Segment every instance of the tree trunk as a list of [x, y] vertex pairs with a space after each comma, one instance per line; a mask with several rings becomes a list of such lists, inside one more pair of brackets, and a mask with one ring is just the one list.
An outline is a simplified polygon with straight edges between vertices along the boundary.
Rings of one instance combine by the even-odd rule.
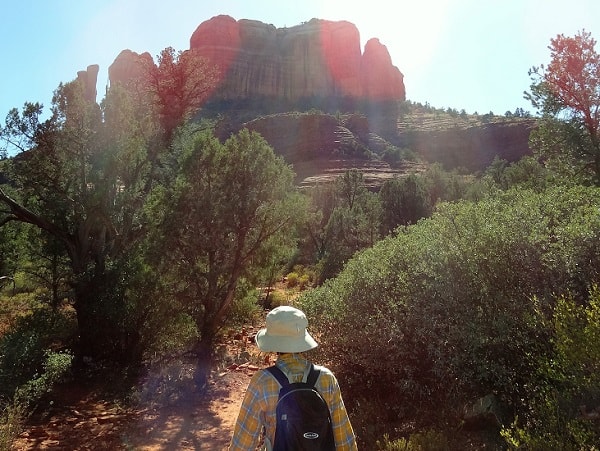
[[196, 391], [200, 393], [206, 390], [208, 379], [214, 363], [214, 357], [213, 353], [214, 347], [214, 333], [209, 336], [203, 335], [194, 348], [194, 353], [196, 360], [196, 366], [194, 376], [194, 380]]
[[78, 348], [76, 353], [76, 362], [82, 364], [85, 358], [97, 358], [99, 355], [95, 338], [95, 332], [98, 326], [95, 322], [95, 319], [90, 307], [89, 302], [90, 291], [93, 287], [93, 283], [77, 282], [74, 290], [75, 294], [74, 308], [76, 313], [77, 321], [77, 329], [79, 333]]

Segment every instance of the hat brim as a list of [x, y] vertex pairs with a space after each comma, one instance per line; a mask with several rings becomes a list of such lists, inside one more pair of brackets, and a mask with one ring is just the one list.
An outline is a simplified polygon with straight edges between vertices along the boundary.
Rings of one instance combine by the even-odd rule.
[[307, 331], [303, 337], [297, 337], [277, 336], [269, 335], [266, 328], [259, 330], [255, 338], [256, 343], [259, 349], [264, 352], [272, 352], [295, 353], [304, 352], [315, 348], [319, 345]]

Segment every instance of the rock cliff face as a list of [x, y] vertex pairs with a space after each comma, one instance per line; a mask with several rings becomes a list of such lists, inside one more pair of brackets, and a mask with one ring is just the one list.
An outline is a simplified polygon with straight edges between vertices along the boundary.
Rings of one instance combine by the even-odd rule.
[[278, 28], [258, 21], [234, 19], [222, 14], [200, 24], [191, 37], [189, 46], [218, 66], [221, 75], [218, 93], [222, 98], [235, 99], [250, 97], [275, 97], [293, 100], [310, 97], [333, 96], [372, 100], [405, 100], [405, 91], [402, 73], [393, 65], [386, 47], [376, 39], [372, 39], [365, 45], [365, 53], [361, 54], [359, 32], [355, 25], [345, 21], [336, 22], [316, 19], [290, 28]]
[[[383, 161], [370, 158], [371, 153], [382, 154], [391, 143], [371, 132], [367, 117], [357, 114], [344, 115], [339, 117], [322, 113], [295, 113], [279, 114], [257, 118], [243, 124], [245, 128], [259, 133], [272, 146], [276, 153], [293, 165], [299, 187], [313, 186], [319, 183], [329, 183], [349, 169], [356, 168], [362, 172], [366, 186], [371, 189], [378, 190], [384, 182], [395, 176], [424, 170], [424, 165], [406, 161], [393, 166]], [[220, 139], [227, 139], [223, 134]]]
[[461, 129], [449, 129], [434, 131], [419, 131], [400, 135], [403, 144], [420, 154], [426, 161], [442, 163], [447, 169], [460, 168], [465, 168], [471, 171], [480, 171], [486, 168], [496, 156], [510, 162], [516, 161], [525, 155], [532, 154], [528, 143], [530, 133], [537, 125], [535, 120], [517, 120], [501, 123], [496, 123]]
[[153, 64], [152, 56], [147, 52], [140, 54], [127, 49], [122, 51], [108, 69], [110, 84], [119, 83], [125, 84], [131, 80], [141, 77], [143, 74], [143, 69], [145, 64]]
[[[301, 171], [306, 178], [323, 175], [318, 171], [331, 173], [328, 162], [343, 160], [364, 161], [369, 152], [382, 153], [389, 144], [411, 149], [430, 162], [439, 161], [449, 168], [460, 167], [476, 170], [484, 169], [496, 155], [511, 161], [529, 153], [528, 137], [534, 122], [492, 124], [461, 128], [439, 126], [435, 130], [404, 129], [399, 128], [398, 101], [406, 100], [402, 73], [393, 64], [386, 47], [375, 38], [368, 40], [361, 54], [359, 30], [347, 21], [336, 22], [316, 19], [290, 28], [277, 28], [259, 21], [237, 20], [222, 14], [200, 24], [190, 37], [190, 49], [209, 60], [218, 70], [218, 86], [204, 108], [208, 115], [223, 116], [217, 127], [217, 135], [223, 140], [244, 126], [261, 133], [277, 152], [298, 169], [302, 165], [307, 167]], [[124, 83], [141, 75], [144, 65], [153, 64], [151, 54], [123, 50], [109, 68], [109, 81]], [[406, 168], [381, 169], [378, 165], [373, 172], [375, 180], [382, 181], [381, 174], [393, 174]], [[91, 83], [98, 69], [89, 69], [80, 75], [85, 80], [91, 96]], [[293, 110], [308, 111], [314, 108], [333, 114], [307, 114], [285, 113]], [[337, 111], [361, 113], [348, 116], [342, 121], [337, 115]]]
[[84, 93], [86, 100], [91, 102], [96, 103], [97, 91], [97, 78], [99, 71], [99, 65], [95, 64], [93, 65], [89, 65], [86, 70], [82, 70], [77, 72], [77, 79], [83, 84], [84, 88]]

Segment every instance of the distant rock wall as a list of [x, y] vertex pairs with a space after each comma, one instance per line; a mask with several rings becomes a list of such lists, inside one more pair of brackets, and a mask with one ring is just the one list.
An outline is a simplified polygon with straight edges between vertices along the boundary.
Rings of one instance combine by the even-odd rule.
[[341, 147], [336, 133], [340, 123], [335, 117], [325, 114], [300, 114], [290, 113], [260, 118], [244, 123], [244, 127], [261, 134], [276, 151], [278, 155], [283, 156], [289, 164], [320, 158], [330, 158], [336, 149]]
[[405, 133], [400, 136], [403, 145], [419, 153], [428, 162], [439, 162], [448, 169], [465, 168], [471, 171], [479, 171], [485, 169], [493, 160], [497, 156], [512, 163], [531, 153], [528, 143], [530, 134], [537, 124], [535, 120], [521, 120], [509, 122], [500, 122], [460, 129], [447, 128], [436, 131], [420, 131]]

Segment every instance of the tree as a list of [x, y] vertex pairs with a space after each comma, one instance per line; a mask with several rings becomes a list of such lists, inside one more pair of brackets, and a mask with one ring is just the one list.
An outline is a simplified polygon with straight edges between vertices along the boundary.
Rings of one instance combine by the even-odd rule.
[[327, 228], [328, 223], [332, 213], [337, 203], [335, 188], [332, 184], [323, 184], [312, 187], [308, 193], [308, 203], [307, 218], [305, 223], [302, 228], [304, 236], [300, 244], [301, 259], [305, 259], [309, 263], [314, 263], [319, 261], [324, 258], [330, 245], [331, 237]]
[[[138, 330], [127, 323], [127, 278], [128, 258], [146, 232], [142, 216], [142, 209], [151, 191], [164, 180], [170, 167], [166, 163], [170, 141], [177, 126], [187, 119], [203, 94], [208, 91], [213, 79], [203, 77], [199, 60], [192, 62], [186, 57], [176, 58], [171, 48], [163, 52], [154, 80], [155, 98], [124, 85], [111, 87], [100, 106], [85, 98], [83, 86], [79, 80], [60, 85], [53, 98], [52, 116], [41, 122], [42, 105], [27, 103], [21, 114], [15, 109], [10, 111], [0, 135], [6, 146], [17, 150], [18, 154], [11, 159], [7, 173], [11, 186], [0, 187], [0, 226], [13, 222], [30, 223], [52, 236], [63, 245], [69, 260], [79, 332], [79, 355], [127, 359]], [[198, 69], [202, 84], [195, 77], [185, 78], [191, 67]]]
[[253, 269], [269, 265], [276, 250], [284, 243], [295, 242], [294, 224], [302, 219], [299, 197], [295, 192], [293, 184], [293, 173], [280, 157], [275, 156], [272, 149], [260, 135], [244, 130], [230, 138], [223, 144], [207, 132], [195, 132], [191, 129], [175, 146], [179, 155], [180, 175], [172, 188], [165, 187], [156, 200], [150, 216], [156, 219], [155, 236], [151, 237], [151, 254], [163, 278], [168, 281], [171, 288], [170, 297], [193, 318], [199, 333], [199, 339], [194, 350], [198, 358], [197, 385], [202, 386], [211, 363], [214, 340], [237, 294], [241, 278], [251, 278]]
[[425, 178], [414, 174], [411, 174], [405, 177], [392, 179], [385, 182], [382, 187], [379, 194], [382, 205], [382, 227], [386, 235], [391, 232], [400, 225], [407, 225], [416, 223], [420, 219], [430, 215], [432, 209], [427, 188]]
[[157, 107], [161, 125], [169, 142], [175, 129], [186, 122], [199, 108], [207, 99], [209, 95], [215, 87], [218, 73], [216, 67], [210, 66], [207, 60], [192, 49], [185, 51], [176, 52], [171, 46], [161, 52], [157, 58], [157, 64], [149, 64], [145, 69], [147, 88], [151, 94]]
[[51, 306], [53, 310], [57, 311], [63, 301], [69, 298], [71, 289], [68, 283], [71, 272], [70, 272], [65, 249], [61, 242], [55, 236], [44, 233], [40, 228], [30, 226], [25, 229], [20, 245], [14, 240], [13, 244], [19, 245], [20, 257], [20, 270], [32, 278], [44, 291], [40, 291], [39, 298]]
[[334, 190], [336, 202], [326, 226], [325, 233], [328, 244], [325, 254], [321, 262], [322, 266], [320, 278], [321, 282], [326, 279], [335, 276], [355, 252], [371, 246], [380, 238], [379, 234], [381, 211], [381, 205], [378, 197], [364, 186], [363, 175], [360, 171], [353, 169], [346, 172], [335, 180]]
[[[111, 116], [133, 100], [109, 93], [102, 109], [95, 103], [84, 98], [82, 84], [78, 80], [59, 86], [54, 95], [51, 118], [40, 122], [41, 104], [27, 104], [20, 115], [15, 108], [9, 114], [5, 126], [1, 131], [2, 137], [21, 152], [12, 159], [9, 176], [16, 189], [11, 196], [7, 190], [0, 189], [0, 200], [5, 208], [0, 225], [13, 221], [32, 224], [60, 242], [68, 255], [71, 272], [70, 280], [74, 293], [74, 305], [78, 321], [81, 355], [98, 356], [113, 352], [115, 343], [109, 344], [112, 338], [106, 330], [100, 333], [99, 328], [106, 326], [100, 319], [102, 313], [96, 304], [115, 283], [109, 276], [112, 262], [136, 242], [140, 224], [135, 219], [135, 211], [139, 203], [140, 188], [147, 185], [143, 179], [150, 173], [139, 166], [126, 166], [132, 155], [148, 148], [148, 130], [144, 127], [129, 127], [135, 119], [131, 118], [125, 123], [113, 121]], [[135, 180], [130, 176], [131, 171], [135, 173]]]
[[532, 79], [531, 92], [525, 95], [541, 114], [542, 118], [539, 129], [532, 134], [532, 142], [536, 150], [548, 160], [550, 164], [564, 172], [581, 176], [600, 187], [600, 57], [595, 49], [596, 42], [586, 30], [578, 32], [574, 37], [566, 37], [562, 34], [551, 40], [549, 48], [551, 52], [551, 60], [548, 66], [533, 67], [529, 72]]

